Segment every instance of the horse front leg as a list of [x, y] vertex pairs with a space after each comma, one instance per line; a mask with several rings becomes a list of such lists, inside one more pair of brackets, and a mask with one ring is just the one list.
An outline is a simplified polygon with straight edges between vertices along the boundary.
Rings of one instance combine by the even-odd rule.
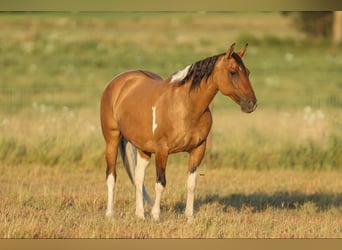
[[185, 212], [186, 217], [187, 215], [188, 223], [192, 223], [193, 221], [193, 213], [194, 195], [196, 187], [197, 177], [197, 171], [200, 164], [203, 158], [205, 151], [206, 146], [206, 142], [204, 141], [201, 145], [189, 152], [189, 162], [188, 169], [187, 190], [187, 198]]
[[150, 154], [146, 154], [141, 151], [138, 151], [137, 156], [137, 162], [135, 170], [134, 181], [136, 189], [136, 211], [135, 213], [137, 217], [143, 219], [145, 218], [144, 213], [143, 199], [144, 185], [143, 187], [144, 182], [145, 170], [148, 165], [149, 164], [151, 155]]
[[156, 176], [155, 191], [156, 195], [154, 204], [151, 212], [152, 216], [155, 221], [159, 221], [160, 217], [160, 206], [161, 196], [166, 185], [166, 180], [165, 173], [167, 160], [168, 156], [168, 152], [165, 150], [166, 151], [162, 151], [156, 152], [155, 158], [156, 172]]

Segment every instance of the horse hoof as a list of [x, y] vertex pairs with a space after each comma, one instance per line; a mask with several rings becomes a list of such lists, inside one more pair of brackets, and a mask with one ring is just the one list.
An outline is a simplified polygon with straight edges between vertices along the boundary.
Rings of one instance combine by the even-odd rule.
[[159, 214], [152, 213], [152, 217], [155, 222], [159, 222], [160, 220]]
[[194, 221], [194, 217], [193, 216], [189, 216], [188, 218], [187, 216], [187, 223], [189, 224], [193, 224]]
[[141, 220], [145, 220], [145, 218], [144, 214], [141, 214], [137, 213], [135, 214], [137, 218]]
[[109, 211], [107, 210], [105, 214], [107, 218], [113, 218], [114, 216], [114, 211], [110, 210]]
[[153, 217], [153, 221], [158, 222], [160, 222], [160, 220], [159, 216], [153, 216], [152, 219]]

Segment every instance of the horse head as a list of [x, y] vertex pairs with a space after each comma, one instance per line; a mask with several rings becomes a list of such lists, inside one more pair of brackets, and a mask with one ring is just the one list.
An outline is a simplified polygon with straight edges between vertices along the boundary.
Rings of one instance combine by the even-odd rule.
[[234, 50], [235, 43], [233, 43], [229, 49], [224, 55], [218, 64], [216, 72], [215, 81], [220, 92], [225, 95], [230, 97], [235, 102], [240, 105], [242, 111], [248, 113], [252, 112], [256, 109], [257, 105], [257, 100], [249, 79], [249, 75], [250, 73], [247, 67], [243, 64], [242, 58], [246, 51], [248, 44], [245, 45], [239, 52], [235, 53]]

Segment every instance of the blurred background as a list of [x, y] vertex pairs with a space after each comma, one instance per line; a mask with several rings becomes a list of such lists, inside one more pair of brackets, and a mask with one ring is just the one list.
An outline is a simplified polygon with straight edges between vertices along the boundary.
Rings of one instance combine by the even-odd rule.
[[[217, 13], [195, 12], [171, 13], [162, 12], [140, 13], [128, 12], [84, 13], [34, 12], [9, 13], [1, 12], [0, 17], [0, 164], [10, 166], [36, 164], [53, 167], [99, 168], [104, 171], [104, 145], [99, 122], [99, 102], [103, 89], [112, 77], [124, 71], [135, 69], [144, 69], [158, 74], [164, 78], [198, 60], [226, 51], [234, 41], [237, 50], [249, 43], [244, 62], [251, 72], [250, 78], [259, 102], [258, 110], [251, 114], [243, 114], [238, 106], [228, 98], [218, 94], [214, 101], [214, 122], [212, 130], [212, 140], [205, 163], [211, 168], [268, 169], [278, 168], [305, 169], [342, 169], [342, 81], [341, 12], [229, 12]], [[171, 157], [170, 161], [179, 164], [186, 164], [186, 157], [181, 154]]]

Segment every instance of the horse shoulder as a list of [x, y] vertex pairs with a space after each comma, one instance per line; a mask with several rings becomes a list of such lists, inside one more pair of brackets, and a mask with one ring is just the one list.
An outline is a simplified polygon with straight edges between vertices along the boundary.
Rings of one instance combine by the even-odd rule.
[[189, 129], [189, 133], [192, 134], [192, 139], [194, 144], [197, 145], [198, 145], [206, 139], [208, 135], [212, 125], [212, 118], [210, 110], [209, 111], [209, 107], [199, 118], [197, 121], [193, 121], [190, 125]]

